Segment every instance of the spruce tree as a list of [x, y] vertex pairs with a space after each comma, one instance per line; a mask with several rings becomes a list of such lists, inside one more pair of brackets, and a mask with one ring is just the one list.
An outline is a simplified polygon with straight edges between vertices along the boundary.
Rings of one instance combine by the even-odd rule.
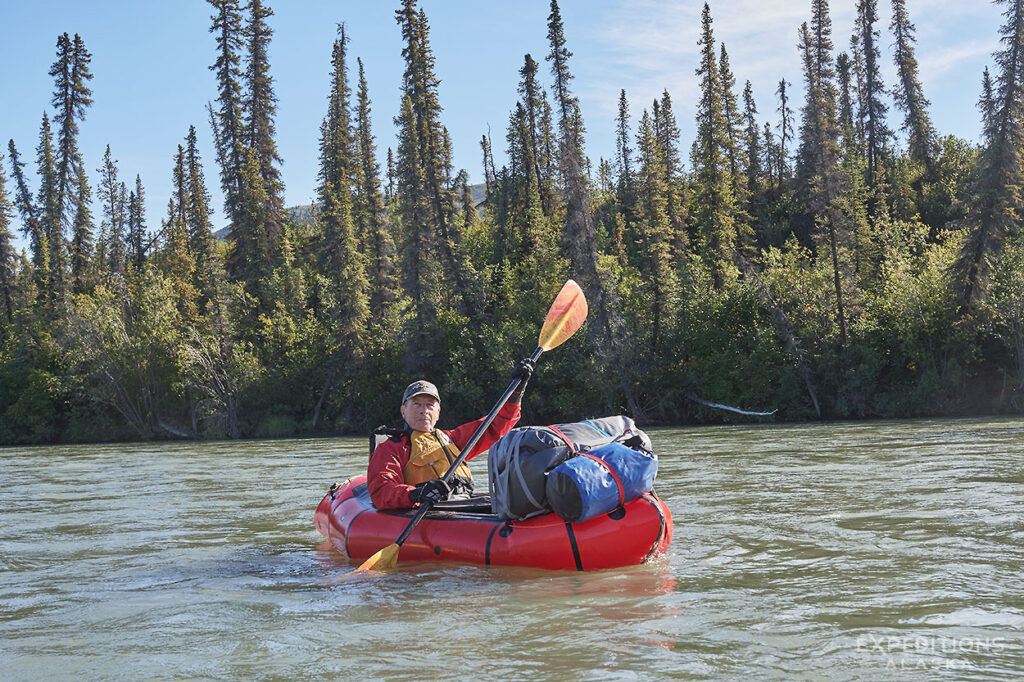
[[353, 174], [363, 169], [355, 162], [351, 110], [351, 90], [349, 86], [346, 60], [347, 40], [342, 24], [332, 52], [332, 70], [327, 113], [322, 125], [319, 197], [322, 240], [320, 270], [328, 280], [334, 304], [328, 312], [335, 334], [342, 342], [340, 348], [344, 350], [335, 359], [334, 367], [352, 359], [365, 340], [365, 326], [369, 315], [368, 300], [369, 290], [353, 214]]
[[[353, 91], [356, 98], [355, 107], [350, 117], [349, 131], [351, 138], [350, 148], [351, 152], [348, 174], [352, 191], [352, 212], [357, 248], [367, 256], [371, 247], [372, 237], [370, 197], [366, 193], [367, 182], [365, 176], [366, 168], [363, 162], [361, 119], [361, 110], [364, 94], [366, 98], [365, 106], [369, 108], [368, 90], [365, 94], [358, 90], [365, 85], [365, 74], [361, 60], [357, 60], [357, 67], [359, 75], [357, 89]], [[369, 113], [367, 113], [367, 124], [369, 124]], [[377, 198], [382, 202], [382, 196]]]
[[1020, 215], [1024, 213], [1022, 153], [1024, 149], [1024, 0], [996, 0], [1007, 7], [1004, 11], [1005, 22], [1000, 30], [1003, 48], [993, 55], [998, 69], [994, 82], [983, 96], [984, 146], [976, 195], [969, 218], [970, 228], [955, 265], [960, 316], [978, 312], [987, 295], [993, 263], [999, 258], [1008, 239], [1019, 238], [1021, 232]]
[[554, 209], [554, 191], [551, 175], [550, 144], [550, 107], [546, 95], [537, 78], [539, 64], [527, 53], [524, 57], [524, 65], [520, 70], [521, 80], [518, 89], [527, 119], [527, 139], [530, 146], [530, 153], [534, 161], [534, 173], [538, 179], [543, 213], [547, 216], [551, 216]]
[[598, 190], [602, 195], [612, 193], [614, 186], [614, 173], [610, 161], [601, 156], [598, 165]]
[[673, 109], [671, 98], [668, 90], [664, 90], [660, 99], [653, 102], [652, 123], [661, 157], [664, 176], [664, 190], [666, 194], [666, 211], [672, 233], [673, 260], [681, 264], [689, 251], [689, 239], [686, 229], [687, 207], [684, 195], [684, 179], [679, 147], [680, 133]]
[[[400, 159], [399, 163], [410, 169], [415, 168], [414, 174], [407, 176], [399, 189], [426, 199], [415, 211], [405, 213], [406, 218], [425, 221], [423, 225], [411, 226], [404, 221], [403, 229], [426, 237], [426, 242], [436, 249], [445, 287], [428, 293], [450, 301], [460, 313], [473, 318], [479, 309], [478, 293], [474, 274], [462, 248], [461, 230], [455, 220], [456, 204], [452, 170], [450, 138], [440, 119], [441, 108], [437, 90], [439, 82], [435, 74], [435, 61], [429, 40], [429, 26], [424, 11], [416, 11], [416, 0], [403, 0], [402, 8], [396, 11], [396, 20], [400, 27], [405, 46], [402, 53], [405, 61], [402, 87], [409, 105], [398, 118], [400, 128], [414, 127], [414, 131], [402, 130], [399, 135], [407, 142], [415, 142], [415, 147], [400, 145], [399, 156], [415, 155], [414, 159]], [[408, 195], [405, 201], [419, 203], [418, 199]]]
[[780, 186], [783, 178], [789, 176], [788, 148], [787, 143], [794, 138], [793, 112], [789, 104], [788, 88], [792, 85], [783, 78], [779, 82], [776, 92], [779, 103], [777, 110], [779, 117], [779, 122], [777, 127], [779, 131], [779, 140], [777, 166]]
[[836, 120], [835, 107], [837, 96], [834, 81], [835, 75], [834, 68], [831, 19], [827, 0], [812, 0], [812, 22], [801, 26], [800, 43], [807, 93], [800, 132], [800, 144], [797, 156], [797, 176], [802, 187], [810, 187], [812, 177], [826, 168], [831, 168], [837, 163], [836, 150]]
[[739, 205], [743, 205], [746, 199], [746, 184], [744, 180], [744, 169], [746, 162], [743, 145], [743, 136], [744, 120], [738, 104], [738, 99], [735, 91], [736, 81], [731, 69], [730, 62], [724, 42], [720, 47], [719, 64], [720, 76], [718, 81], [725, 125], [726, 154], [728, 159], [730, 180]]
[[168, 216], [161, 230], [166, 237], [158, 259], [159, 266], [170, 282], [178, 312], [184, 324], [193, 325], [199, 322], [198, 294], [193, 283], [195, 276], [195, 262], [189, 250], [189, 238], [187, 221], [189, 203], [185, 148], [179, 144], [175, 155], [172, 176], [172, 188], [173, 192], [168, 204]]
[[844, 52], [838, 55], [836, 62], [836, 68], [839, 99], [838, 126], [844, 145], [854, 153], [859, 154], [855, 132], [854, 113], [851, 74], [852, 64], [848, 54]]
[[854, 121], [855, 145], [859, 154], [866, 157], [867, 137], [867, 120], [868, 108], [866, 102], [865, 62], [862, 46], [856, 33], [850, 36], [849, 50], [851, 81], [851, 90], [854, 96]]
[[842, 189], [842, 178], [838, 164], [837, 129], [835, 108], [836, 96], [832, 55], [831, 22], [827, 0], [814, 0], [811, 28], [805, 22], [801, 27], [801, 45], [807, 94], [801, 131], [801, 142], [798, 160], [798, 176], [808, 189], [808, 209], [814, 221], [816, 241], [820, 251], [830, 254], [840, 347], [845, 347], [848, 338], [841, 255], [846, 238], [845, 219], [837, 202]]
[[213, 130], [224, 200], [225, 215], [232, 224], [238, 219], [243, 190], [241, 181], [245, 142], [243, 131], [242, 60], [241, 54], [244, 47], [242, 11], [239, 0], [207, 0], [214, 10], [210, 32], [214, 34], [217, 52], [216, 61], [209, 67], [215, 74], [217, 85], [217, 108], [209, 107], [211, 126]]
[[398, 128], [398, 147], [393, 170], [395, 211], [402, 229], [400, 249], [402, 286], [412, 305], [413, 315], [408, 333], [406, 361], [411, 370], [426, 371], [439, 362], [434, 353], [439, 334], [434, 293], [438, 277], [438, 267], [434, 254], [434, 234], [428, 215], [431, 208], [425, 195], [421, 190], [424, 174], [420, 161], [418, 134], [411, 98], [407, 94], [402, 100], [400, 113], [396, 121]]
[[136, 270], [140, 269], [145, 261], [147, 248], [146, 239], [147, 227], [145, 221], [145, 194], [140, 175], [136, 174], [135, 189], [129, 195], [128, 208], [127, 245], [127, 252], [128, 258]]
[[268, 50], [273, 32], [267, 22], [274, 12], [259, 0], [254, 0], [247, 5], [248, 15], [244, 18], [238, 0], [208, 0], [215, 9], [211, 31], [215, 34], [218, 56], [211, 69], [215, 71], [218, 87], [217, 109], [209, 108], [229, 224], [226, 270], [230, 280], [242, 282], [264, 311], [272, 305], [267, 288], [281, 257], [281, 239], [285, 218], [275, 132], [276, 98], [270, 73]]
[[338, 28], [338, 37], [333, 44], [331, 81], [329, 91], [327, 112], [321, 125], [319, 182], [318, 189], [321, 243], [319, 268], [334, 285], [332, 293], [336, 293], [337, 280], [344, 256], [343, 250], [355, 247], [349, 240], [352, 229], [351, 173], [352, 141], [350, 106], [350, 89], [347, 82], [346, 54], [347, 42], [344, 25], [340, 24]]
[[630, 205], [630, 196], [632, 192], [632, 173], [631, 160], [632, 150], [630, 143], [629, 105], [625, 90], [621, 88], [618, 103], [618, 113], [616, 119], [616, 163], [618, 171], [618, 189], [620, 197], [620, 203], [625, 206]]
[[[374, 230], [379, 229], [375, 185], [369, 196], [354, 201], [353, 186], [358, 198], [368, 190], [364, 176], [369, 174], [375, 184], [374, 169], [365, 166], [360, 152], [356, 152], [350, 112], [350, 90], [347, 84], [346, 38], [342, 27], [335, 43], [332, 78], [327, 114], [322, 125], [320, 183], [318, 188], [319, 220], [321, 239], [319, 270], [326, 280], [329, 293], [326, 320], [331, 340], [331, 356], [328, 361], [313, 419], [316, 425], [329, 392], [340, 376], [353, 377], [355, 370], [354, 363], [361, 356], [366, 345], [371, 312], [372, 286], [367, 276], [367, 263], [360, 246], [361, 237], [372, 245], [378, 240]], [[360, 212], [359, 225], [353, 215]], [[363, 208], [353, 207], [356, 202]]]
[[650, 303], [651, 323], [650, 351], [656, 357], [660, 354], [665, 325], [670, 318], [671, 300], [676, 290], [673, 274], [673, 232], [669, 214], [667, 198], [669, 193], [666, 181], [665, 163], [653, 119], [645, 109], [641, 119], [637, 135], [637, 148], [640, 166], [638, 181], [638, 231], [640, 235], [640, 251], [643, 255], [640, 267]]
[[978, 107], [982, 115], [982, 136], [986, 143], [991, 144], [992, 140], [992, 135], [995, 130], [995, 99], [994, 88], [988, 67], [986, 66], [983, 71], [982, 86], [982, 93], [979, 99]]
[[98, 188], [98, 197], [102, 208], [103, 218], [101, 222], [102, 246], [107, 261], [104, 265], [110, 273], [118, 274], [123, 272], [127, 251], [125, 242], [128, 225], [128, 209], [122, 189], [123, 185], [119, 179], [117, 161], [113, 159], [109, 145], [107, 145], [103, 160], [103, 164], [98, 170], [100, 181]]
[[[248, 44], [245, 76], [246, 90], [243, 98], [247, 132], [247, 146], [255, 150], [266, 191], [270, 194], [270, 209], [273, 214], [282, 210], [280, 195], [283, 190], [279, 167], [281, 160], [278, 154], [275, 140], [276, 128], [274, 120], [277, 108], [277, 98], [274, 92], [268, 53], [273, 31], [267, 22], [274, 12], [260, 0], [251, 0], [248, 6], [249, 18], [245, 33]], [[280, 230], [280, 224], [267, 225], [269, 229]], [[280, 219], [281, 215], [274, 215], [274, 219]]]
[[782, 175], [781, 152], [778, 144], [772, 130], [772, 124], [768, 121], [764, 121], [762, 125], [762, 130], [761, 137], [763, 141], [761, 165], [765, 173], [765, 178], [768, 186], [778, 188], [780, 184]]
[[42, 257], [41, 252], [44, 239], [40, 212], [35, 203], [24, 174], [24, 164], [21, 160], [13, 139], [9, 140], [8, 147], [10, 155], [13, 178], [16, 186], [16, 204], [22, 223], [22, 233], [29, 238], [29, 246], [32, 263], [38, 263]]
[[761, 131], [756, 119], [757, 109], [753, 95], [751, 82], [747, 80], [744, 87], [743, 96], [744, 109], [743, 114], [745, 125], [744, 135], [746, 150], [746, 186], [749, 197], [758, 191], [763, 175], [762, 164], [762, 148]]
[[[206, 185], [205, 176], [198, 147], [197, 133], [194, 126], [190, 126], [186, 139], [184, 162], [184, 171], [187, 196], [184, 211], [184, 219], [188, 240], [188, 251], [194, 262], [194, 271], [193, 284], [200, 294], [200, 304], [207, 304], [215, 294], [216, 280], [221, 270], [214, 249], [211, 218], [212, 210], [210, 206], [211, 197]], [[142, 193], [141, 184], [137, 176], [137, 192]], [[132, 224], [131, 208], [129, 208], [129, 232]]]
[[360, 355], [365, 342], [370, 312], [369, 303], [369, 288], [363, 256], [359, 252], [352, 217], [351, 191], [347, 185], [322, 190], [320, 214], [324, 238], [321, 270], [328, 279], [333, 304], [328, 311], [331, 332], [336, 343], [334, 357], [328, 370], [322, 390], [323, 395], [335, 379], [339, 371], [352, 371], [351, 362]]
[[495, 235], [494, 260], [497, 263], [512, 261], [521, 257], [522, 237], [525, 231], [524, 210], [530, 200], [527, 193], [528, 179], [532, 174], [529, 135], [529, 126], [522, 101], [517, 101], [515, 107], [510, 114], [506, 134], [506, 156], [508, 161], [501, 171], [501, 199], [497, 214], [498, 223]]
[[700, 50], [700, 62], [695, 72], [700, 82], [700, 93], [696, 109], [696, 135], [691, 156], [695, 187], [692, 208], [692, 216], [697, 226], [699, 250], [711, 273], [714, 287], [721, 288], [736, 275], [734, 257], [738, 244], [737, 209], [730, 157], [730, 121], [723, 94], [722, 75], [716, 56], [710, 6], [706, 2], [702, 11], [701, 37], [698, 42]]
[[873, 190], [883, 181], [881, 165], [891, 134], [885, 120], [887, 105], [883, 102], [884, 88], [879, 65], [880, 53], [877, 43], [879, 32], [874, 26], [877, 19], [877, 0], [858, 0], [855, 38], [859, 46], [863, 61], [863, 90], [862, 101], [865, 130], [867, 177], [869, 187]]
[[57, 58], [48, 73], [55, 79], [52, 103], [56, 111], [54, 122], [58, 127], [56, 144], [55, 181], [56, 202], [59, 213], [58, 223], [62, 238], [71, 229], [78, 210], [78, 199], [80, 195], [78, 180], [85, 177], [81, 155], [78, 145], [79, 123], [85, 118], [86, 109], [92, 104], [91, 91], [86, 83], [93, 78], [89, 68], [91, 57], [80, 36], [76, 34], [72, 40], [66, 32], [57, 39]]
[[71, 271], [71, 285], [73, 293], [81, 293], [87, 290], [89, 284], [92, 253], [93, 249], [93, 230], [91, 208], [91, 192], [83, 165], [78, 166], [78, 176], [75, 183], [77, 193], [76, 202], [76, 211], [72, 226], [71, 255], [70, 261]]
[[14, 216], [11, 203], [7, 193], [6, 176], [3, 166], [3, 155], [0, 153], [0, 300], [2, 300], [4, 318], [9, 327], [13, 321], [17, 274], [16, 272], [17, 256], [12, 245], [13, 237], [10, 228]]
[[396, 165], [392, 148], [390, 146], [387, 151], [386, 164], [386, 176], [387, 182], [385, 188], [385, 197], [389, 205], [395, 196], [396, 172]]
[[925, 166], [929, 174], [933, 173], [934, 160], [938, 153], [938, 138], [928, 113], [929, 102], [924, 96], [918, 73], [918, 65], [915, 55], [915, 26], [910, 22], [905, 5], [905, 0], [892, 0], [892, 20], [890, 25], [895, 41], [893, 46], [895, 63], [897, 70], [897, 82], [893, 90], [893, 95], [896, 105], [904, 114], [903, 130], [907, 133], [908, 147], [911, 158]]
[[[174, 159], [174, 165], [172, 173], [172, 183], [173, 193], [172, 202], [173, 210], [169, 212], [168, 224], [173, 226], [176, 231], [180, 233], [175, 238], [178, 243], [174, 248], [185, 253], [189, 252], [188, 225], [189, 189], [186, 165], [185, 148], [179, 143]], [[166, 238], [170, 241], [169, 233]]]
[[371, 104], [362, 61], [357, 59], [359, 75], [357, 96], [356, 139], [356, 160], [361, 184], [357, 193], [358, 200], [362, 208], [358, 214], [367, 222], [360, 230], [366, 235], [370, 265], [370, 312], [373, 319], [379, 320], [383, 318], [386, 310], [398, 297], [395, 258], [395, 247], [388, 223], [384, 197], [381, 190], [380, 168], [376, 156], [376, 146], [371, 124]]
[[252, 147], [244, 147], [243, 163], [241, 177], [243, 190], [239, 207], [238, 219], [229, 227], [226, 268], [229, 279], [244, 284], [248, 293], [256, 299], [259, 309], [272, 305], [266, 288], [270, 280], [279, 250], [280, 233], [274, 234], [267, 231], [267, 226], [275, 222], [269, 212], [273, 201], [265, 183], [258, 154]]
[[483, 134], [480, 142], [482, 154], [482, 161], [485, 179], [485, 200], [489, 202], [496, 189], [497, 175], [494, 165], [492, 146], [489, 135]]
[[832, 70], [833, 59], [831, 54], [833, 49], [832, 37], [832, 24], [828, 0], [812, 0], [812, 17], [810, 25], [811, 36], [808, 44], [811, 52], [812, 77], [820, 89], [834, 101], [834, 92], [831, 81], [834, 74]]
[[41, 303], [52, 307], [62, 302], [65, 294], [65, 259], [66, 246], [61, 224], [61, 212], [57, 187], [58, 183], [52, 132], [48, 116], [44, 111], [37, 148], [37, 172], [40, 184], [37, 196], [37, 204], [40, 209], [40, 248], [33, 263], [40, 292], [44, 294], [40, 298]]
[[540, 169], [539, 175], [542, 188], [542, 193], [549, 205], [545, 209], [546, 215], [554, 215], [559, 199], [559, 162], [558, 143], [555, 132], [553, 120], [553, 110], [546, 91], [542, 90], [539, 105], [538, 127], [536, 133], [536, 139], [538, 147], [536, 158]]
[[615, 185], [615, 195], [617, 212], [616, 219], [621, 225], [616, 238], [617, 245], [622, 253], [627, 253], [619, 246], [624, 243], [632, 247], [628, 250], [635, 252], [638, 246], [634, 233], [637, 208], [637, 199], [631, 159], [633, 150], [630, 143], [629, 103], [624, 89], [621, 89], [618, 103], [618, 112], [615, 120], [616, 140], [616, 157], [617, 181]]
[[498, 262], [506, 258], [513, 263], [521, 263], [527, 258], [536, 256], [541, 244], [541, 230], [545, 224], [541, 194], [528, 113], [522, 102], [518, 102], [510, 117], [506, 138], [508, 145], [506, 153], [509, 163], [503, 176], [503, 203], [499, 218], [501, 223], [497, 237], [496, 255]]
[[[557, 0], [551, 0], [548, 21], [549, 61], [553, 78], [554, 109], [558, 118], [559, 163], [567, 205], [565, 235], [569, 248], [569, 258], [575, 276], [581, 281], [595, 316], [596, 328], [608, 342], [598, 345], [620, 359], [628, 357], [618, 312], [621, 308], [613, 283], [606, 281], [598, 263], [599, 254], [593, 221], [583, 145], [584, 126], [578, 100], [571, 90], [572, 75], [570, 71], [568, 61], [572, 54], [567, 48], [563, 25]], [[631, 413], [641, 417], [627, 373], [620, 375], [620, 384]]]
[[[868, 170], [867, 149], [860, 144], [869, 138], [857, 134], [858, 122], [854, 114], [854, 86], [853, 81], [855, 65], [846, 52], [839, 54], [836, 60], [836, 71], [839, 102], [837, 125], [840, 138], [840, 165], [845, 183], [841, 204], [850, 227], [854, 270], [858, 275], [877, 274], [876, 265], [880, 265], [874, 226], [881, 224], [886, 213], [884, 201], [876, 201], [883, 186], [878, 176], [872, 184]], [[867, 107], [861, 107], [861, 111], [867, 111]]]
[[348, 75], [346, 62], [347, 50], [347, 39], [344, 24], [338, 24], [338, 37], [333, 44], [331, 61], [332, 67], [328, 101], [328, 111], [321, 126], [320, 152], [321, 156], [319, 179], [321, 185], [335, 189], [342, 183], [349, 183], [352, 179], [354, 170], [350, 165], [354, 154], [352, 125], [350, 109], [351, 90], [348, 84]]
[[578, 149], [572, 150], [574, 157], [582, 157], [581, 150], [583, 129], [578, 100], [572, 93], [571, 88], [572, 75], [568, 67], [568, 61], [572, 54], [567, 47], [559, 8], [556, 0], [552, 0], [548, 22], [548, 37], [550, 49], [547, 59], [551, 64], [551, 69], [554, 80], [552, 87], [559, 113], [559, 126], [563, 144], [576, 145]]
[[[242, 224], [239, 228], [256, 234], [256, 251], [251, 253], [235, 253], [231, 262], [237, 266], [241, 257], [251, 258], [254, 269], [246, 279], [248, 285], [260, 293], [259, 298], [263, 306], [271, 305], [262, 290], [278, 263], [280, 255], [280, 242], [284, 220], [283, 185], [278, 167], [281, 161], [276, 148], [274, 119], [277, 107], [270, 70], [268, 50], [273, 31], [266, 22], [274, 13], [260, 0], [251, 0], [248, 6], [249, 15], [245, 33], [247, 44], [244, 102], [246, 137], [246, 149], [251, 149], [256, 160], [260, 186], [256, 192], [263, 204], [258, 211], [244, 212]], [[252, 207], [253, 196], [246, 196], [246, 202]], [[243, 182], [243, 190], [249, 195], [249, 187]], [[261, 220], [260, 225], [250, 222], [256, 219]]]

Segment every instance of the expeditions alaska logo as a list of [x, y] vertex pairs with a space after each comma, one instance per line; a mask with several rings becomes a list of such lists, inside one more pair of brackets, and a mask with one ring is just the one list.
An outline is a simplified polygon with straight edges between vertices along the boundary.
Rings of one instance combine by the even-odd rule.
[[857, 637], [856, 646], [858, 652], [878, 653], [886, 657], [886, 670], [909, 670], [913, 669], [930, 670], [963, 670], [977, 667], [975, 663], [966, 657], [988, 654], [994, 654], [1006, 651], [1008, 641], [1003, 637], [975, 637], [897, 636], [893, 635], [881, 636], [869, 634]]

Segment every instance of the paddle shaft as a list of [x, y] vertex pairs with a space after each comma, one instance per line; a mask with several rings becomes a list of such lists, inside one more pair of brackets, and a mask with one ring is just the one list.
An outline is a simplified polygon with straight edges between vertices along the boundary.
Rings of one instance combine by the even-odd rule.
[[[507, 402], [509, 398], [523, 380], [517, 376], [511, 382], [497, 402], [476, 430], [459, 455], [450, 466], [442, 478], [445, 483], [449, 483], [454, 476], [456, 470], [465, 460], [480, 440], [500, 410]], [[401, 546], [416, 526], [433, 506], [433, 501], [428, 500], [421, 502], [417, 511], [394, 544]], [[535, 364], [544, 350], [539, 346], [529, 357]]]

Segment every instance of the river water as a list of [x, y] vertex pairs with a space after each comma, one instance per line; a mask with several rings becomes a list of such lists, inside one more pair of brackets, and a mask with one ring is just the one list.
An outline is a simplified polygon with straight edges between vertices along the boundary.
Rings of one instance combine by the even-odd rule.
[[312, 513], [328, 485], [365, 467], [365, 439], [113, 445], [0, 449], [0, 679], [286, 679], [327, 678], [458, 679], [1020, 679], [1024, 672], [1024, 419], [886, 422], [651, 430], [660, 465], [656, 488], [674, 514], [674, 542], [668, 554], [653, 563], [622, 570], [580, 574], [448, 564], [403, 564], [392, 574], [358, 574], [313, 531]]

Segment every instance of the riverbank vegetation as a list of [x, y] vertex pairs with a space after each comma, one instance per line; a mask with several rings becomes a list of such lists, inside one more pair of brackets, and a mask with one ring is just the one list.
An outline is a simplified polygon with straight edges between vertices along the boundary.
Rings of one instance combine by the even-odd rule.
[[[1005, 0], [1001, 48], [980, 81], [979, 109], [984, 131], [980, 145], [936, 131], [916, 68], [914, 28], [903, 0], [892, 0], [892, 25], [878, 26], [876, 0], [856, 0], [857, 25], [847, 51], [836, 50], [827, 0], [812, 0], [800, 34], [801, 84], [778, 80], [775, 102], [757, 102], [716, 36], [710, 7], [701, 16], [695, 138], [682, 140], [670, 92], [639, 104], [620, 91], [615, 159], [590, 159], [585, 150], [584, 114], [573, 91], [572, 53], [556, 0], [545, 27], [551, 52], [522, 58], [519, 97], [503, 139], [480, 138], [484, 185], [475, 196], [466, 172], [453, 168], [425, 11], [405, 0], [395, 13], [405, 60], [396, 148], [378, 150], [372, 109], [362, 63], [350, 55], [343, 25], [333, 46], [330, 95], [318, 135], [321, 152], [316, 203], [303, 213], [285, 208], [275, 132], [276, 97], [267, 59], [272, 11], [263, 0], [211, 0], [216, 82], [209, 113], [220, 177], [205, 178], [193, 126], [167, 164], [175, 190], [159, 226], [146, 225], [143, 180], [125, 178], [108, 147], [93, 189], [76, 138], [92, 101], [89, 52], [79, 36], [58, 38], [52, 105], [34, 144], [11, 140], [0, 168], [0, 443], [183, 437], [258, 437], [361, 432], [396, 418], [399, 392], [412, 378], [427, 376], [443, 387], [446, 422], [478, 415], [496, 398], [515, 361], [530, 352], [546, 308], [567, 277], [581, 282], [592, 308], [585, 332], [541, 363], [523, 405], [528, 424], [626, 412], [643, 424], [681, 424], [739, 418], [707, 402], [776, 411], [775, 419], [792, 420], [1020, 412], [1024, 409], [1024, 237], [1021, 233], [1024, 133], [1024, 0]], [[222, 239], [213, 235], [210, 218], [215, 189], [230, 225]], [[898, 79], [882, 83], [882, 45], [891, 43]], [[20, 255], [11, 246], [15, 215], [29, 243]], [[39, 186], [31, 187], [24, 166], [34, 161]]]

